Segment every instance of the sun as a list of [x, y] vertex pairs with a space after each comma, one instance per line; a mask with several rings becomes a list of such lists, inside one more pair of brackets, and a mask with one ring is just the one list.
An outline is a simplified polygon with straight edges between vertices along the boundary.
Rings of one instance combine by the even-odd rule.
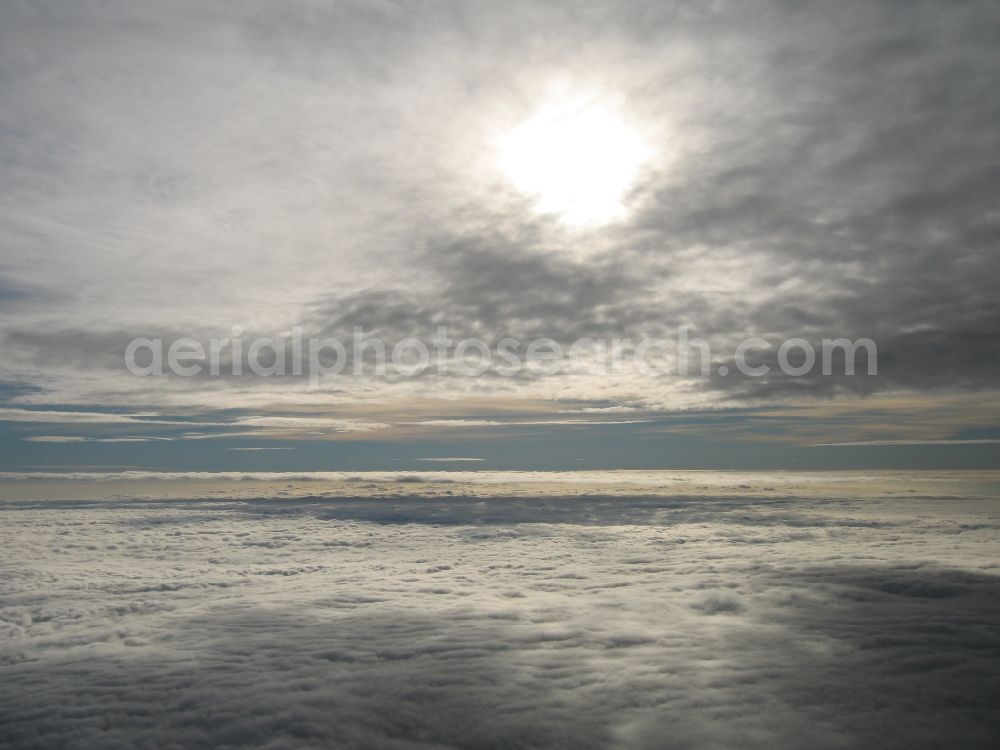
[[534, 199], [538, 212], [555, 215], [566, 224], [581, 227], [593, 227], [621, 219], [625, 212], [624, 198], [649, 156], [649, 150], [638, 133], [628, 125], [615, 110], [596, 102], [576, 99], [550, 103], [499, 139], [498, 166], [515, 188]]

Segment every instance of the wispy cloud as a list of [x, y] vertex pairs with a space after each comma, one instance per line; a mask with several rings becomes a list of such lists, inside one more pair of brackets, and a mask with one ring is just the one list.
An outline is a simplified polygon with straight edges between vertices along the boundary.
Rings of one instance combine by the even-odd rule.
[[137, 443], [155, 441], [170, 441], [174, 438], [158, 436], [138, 437], [106, 437], [70, 436], [48, 435], [42, 435], [40, 436], [30, 436], [21, 439], [28, 442], [51, 443], [82, 443], [86, 442], [103, 443]]
[[949, 439], [927, 440], [904, 440], [878, 440], [843, 442], [825, 443], [817, 443], [800, 446], [801, 447], [844, 447], [867, 446], [938, 446], [961, 445], [989, 445], [1000, 444], [1000, 439]]
[[228, 447], [224, 450], [246, 452], [269, 451], [282, 451], [293, 450], [293, 448], [286, 446], [255, 446], [253, 447]]

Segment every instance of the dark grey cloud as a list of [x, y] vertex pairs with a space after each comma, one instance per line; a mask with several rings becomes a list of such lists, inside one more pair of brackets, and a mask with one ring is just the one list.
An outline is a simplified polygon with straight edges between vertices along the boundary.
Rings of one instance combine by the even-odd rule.
[[656, 314], [636, 304], [644, 296], [651, 300], [650, 279], [608, 257], [588, 263], [545, 250], [544, 241], [525, 233], [512, 238], [503, 235], [443, 237], [429, 242], [418, 251], [414, 262], [424, 271], [420, 288], [373, 289], [314, 303], [306, 319], [310, 329], [347, 339], [354, 325], [394, 338], [431, 336], [439, 325], [448, 326], [453, 335], [474, 336], [496, 341], [506, 335], [523, 338], [546, 336], [567, 343], [584, 336], [615, 335]]

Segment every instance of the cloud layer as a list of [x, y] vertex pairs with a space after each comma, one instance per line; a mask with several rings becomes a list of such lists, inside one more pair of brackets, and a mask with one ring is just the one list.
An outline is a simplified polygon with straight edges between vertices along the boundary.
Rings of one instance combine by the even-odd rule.
[[[764, 476], [700, 473], [676, 492], [676, 476], [616, 474], [523, 485], [448, 482], [429, 474], [418, 484], [362, 476], [325, 485], [280, 478], [223, 493], [178, 481], [146, 486], [147, 499], [128, 499], [128, 485], [105, 485], [98, 500], [4, 501], [3, 565], [8, 574], [0, 602], [2, 747], [372, 747], [802, 747], [990, 747], [997, 733], [1000, 648], [995, 501], [960, 478], [942, 475], [936, 489], [904, 475], [841, 476], [787, 475], [777, 488]], [[205, 499], [162, 500], [176, 491]]]
[[[139, 10], [127, 4], [6, 3], [0, 12], [2, 244], [8, 249], [0, 263], [0, 382], [16, 403], [137, 408], [172, 414], [230, 408], [255, 417], [284, 416], [333, 400], [400, 412], [419, 398], [495, 400], [485, 419], [509, 400], [625, 405], [654, 411], [755, 406], [904, 392], [922, 394], [928, 407], [953, 394], [995, 391], [1000, 313], [997, 303], [998, 94], [994, 4], [792, 4], [776, 0], [747, 6], [743, 3], [515, 3], [503, 9], [444, 2], [433, 9], [401, 6], [242, 3], [224, 10], [185, 4]], [[713, 344], [712, 377], [651, 379], [635, 372], [463, 380], [435, 374], [416, 383], [345, 376], [319, 395], [295, 379], [136, 379], [123, 370], [123, 349], [135, 336], [226, 336], [235, 324], [253, 335], [280, 336], [300, 324], [308, 335], [342, 335], [360, 325], [392, 342], [411, 335], [427, 340], [443, 324], [457, 337], [546, 336], [565, 343], [581, 337], [669, 337], [684, 325]], [[576, 92], [618, 109], [655, 153], [629, 193], [624, 220], [583, 232], [568, 227], [510, 186], [497, 166], [497, 141], [560, 91]], [[785, 377], [774, 367], [777, 343], [789, 338], [873, 338], [879, 349], [879, 375]], [[766, 378], [744, 378], [732, 364], [735, 343], [752, 335], [775, 344], [753, 360], [773, 367]], [[956, 431], [935, 439], [970, 439]]]

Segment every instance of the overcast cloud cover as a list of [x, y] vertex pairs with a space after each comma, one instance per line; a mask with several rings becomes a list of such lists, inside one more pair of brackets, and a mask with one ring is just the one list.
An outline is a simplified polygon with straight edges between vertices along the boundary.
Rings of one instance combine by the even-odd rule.
[[[219, 459], [249, 439], [289, 444], [287, 468], [324, 468], [301, 442], [348, 441], [363, 455], [366, 442], [437, 441], [444, 457], [468, 439], [486, 445], [474, 453], [519, 464], [513, 428], [549, 440], [578, 440], [554, 422], [585, 409], [591, 422], [622, 419], [617, 410], [631, 409], [633, 429], [594, 425], [591, 443], [624, 433], [638, 444], [693, 431], [685, 414], [702, 413], [700, 458], [675, 454], [678, 465], [713, 465], [720, 447], [744, 441], [740, 408], [770, 420], [775, 465], [865, 461], [922, 465], [926, 450], [886, 451], [872, 441], [950, 441], [944, 464], [988, 466], [997, 459], [998, 252], [1000, 22], [995, 3], [729, 2], [697, 3], [53, 3], [6, 1], [0, 5], [0, 308], [0, 394], [9, 409], [121, 411], [227, 425], [166, 432], [149, 424], [113, 427], [22, 417], [4, 424], [7, 466], [101, 464], [182, 467], [198, 462], [186, 432], [210, 440]], [[135, 378], [123, 366], [124, 347], [135, 336], [225, 337], [236, 324], [252, 335], [346, 336], [357, 325], [392, 342], [411, 335], [428, 341], [442, 324], [457, 338], [549, 338], [671, 336], [682, 325], [713, 343], [712, 377], [651, 379], [633, 371], [468, 379], [439, 373], [405, 381], [345, 375], [315, 391], [302, 378]], [[553, 98], [569, 94], [612, 108], [643, 138], [651, 154], [627, 195], [622, 219], [596, 227], [568, 227], [515, 189], [496, 166], [499, 139]], [[786, 338], [869, 337], [879, 345], [879, 375], [859, 375], [745, 378], [731, 365], [734, 344], [751, 335], [779, 343]], [[156, 459], [142, 443], [101, 453], [101, 438], [162, 436]], [[867, 442], [866, 452], [819, 447], [805, 460], [796, 445]], [[248, 419], [326, 418], [331, 424], [250, 425]], [[828, 415], [830, 407], [868, 413], [848, 428]], [[457, 419], [516, 423], [486, 435]], [[674, 450], [668, 439], [640, 464], [657, 465]], [[590, 465], [600, 463], [583, 440], [573, 451]], [[608, 459], [608, 465], [629, 465], [632, 448]], [[793, 419], [773, 416], [791, 405], [802, 412]]]
[[646, 472], [525, 474], [439, 473], [179, 479], [110, 479], [103, 485], [35, 481], [7, 488], [0, 551], [4, 575], [0, 599], [0, 748], [233, 748], [238, 747], [505, 748], [992, 748], [1000, 728], [1000, 592], [996, 472], [955, 474]]

